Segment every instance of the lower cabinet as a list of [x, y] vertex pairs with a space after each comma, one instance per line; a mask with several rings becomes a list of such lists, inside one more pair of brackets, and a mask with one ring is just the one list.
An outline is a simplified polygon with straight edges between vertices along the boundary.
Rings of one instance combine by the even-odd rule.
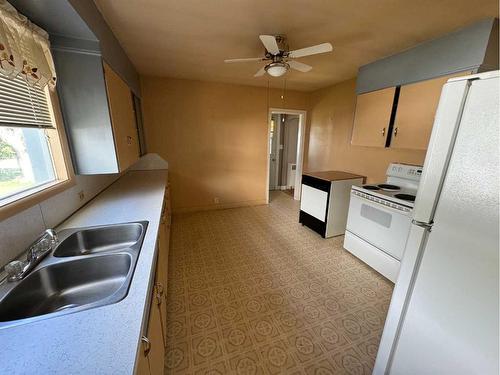
[[161, 300], [157, 286], [154, 285], [151, 301], [147, 332], [147, 335], [141, 337], [141, 348], [137, 366], [137, 375], [163, 375], [164, 371], [164, 360], [165, 350], [160, 310]]
[[136, 372], [137, 375], [150, 375], [149, 362], [148, 354], [146, 346], [147, 344], [144, 337], [142, 337], [141, 340], [141, 346], [139, 354], [137, 361]]
[[160, 224], [158, 240], [158, 251], [157, 270], [155, 280], [155, 285], [157, 289], [157, 304], [159, 308], [161, 326], [163, 335], [163, 343], [166, 347], [167, 336], [166, 332], [167, 324], [166, 318], [167, 314], [166, 304], [167, 290], [168, 253], [169, 235], [169, 226], [165, 222]]
[[163, 375], [164, 371], [164, 359], [167, 336], [166, 332], [167, 326], [166, 316], [167, 316], [166, 302], [167, 292], [167, 279], [168, 263], [170, 228], [170, 209], [168, 191], [165, 196], [158, 236], [158, 251], [155, 278], [155, 283], [152, 292], [149, 317], [147, 328], [147, 334], [141, 338], [141, 348], [136, 368], [136, 375]]
[[158, 294], [158, 290], [155, 290], [152, 302], [148, 329], [149, 349], [148, 357], [150, 374], [153, 375], [159, 375], [164, 373], [164, 361], [165, 351], [161, 318], [161, 299], [159, 302], [160, 297]]

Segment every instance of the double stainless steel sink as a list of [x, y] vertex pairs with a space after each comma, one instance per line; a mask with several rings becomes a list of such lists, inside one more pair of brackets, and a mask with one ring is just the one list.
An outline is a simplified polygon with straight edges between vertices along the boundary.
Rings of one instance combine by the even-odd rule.
[[66, 314], [115, 303], [126, 297], [130, 285], [147, 227], [147, 222], [128, 223], [96, 227], [63, 230], [58, 233], [59, 243], [52, 253], [50, 254], [23, 279], [15, 282], [3, 282], [0, 286], [0, 328], [59, 315]]

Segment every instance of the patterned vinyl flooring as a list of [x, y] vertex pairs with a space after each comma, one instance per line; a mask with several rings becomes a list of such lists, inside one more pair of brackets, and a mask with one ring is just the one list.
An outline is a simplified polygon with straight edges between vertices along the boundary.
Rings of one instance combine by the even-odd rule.
[[283, 192], [273, 192], [270, 205], [176, 215], [173, 219], [169, 269], [168, 300], [168, 342], [164, 374], [371, 374], [392, 291], [392, 284], [342, 248], [343, 236], [326, 240], [298, 223], [298, 203]]

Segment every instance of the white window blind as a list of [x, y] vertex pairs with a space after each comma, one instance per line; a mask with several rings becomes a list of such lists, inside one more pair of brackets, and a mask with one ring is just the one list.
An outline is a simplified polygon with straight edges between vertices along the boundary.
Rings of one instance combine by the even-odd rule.
[[45, 89], [41, 88], [37, 85], [30, 85], [22, 78], [18, 76], [11, 80], [0, 73], [0, 126], [21, 127], [53, 128], [54, 126]]

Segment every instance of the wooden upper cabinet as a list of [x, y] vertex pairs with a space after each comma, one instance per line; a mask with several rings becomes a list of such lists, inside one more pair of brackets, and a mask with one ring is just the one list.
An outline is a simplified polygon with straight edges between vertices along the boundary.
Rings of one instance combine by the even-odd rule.
[[395, 92], [395, 87], [388, 88], [358, 95], [357, 99], [351, 143], [352, 145], [363, 146], [385, 147], [390, 122]]
[[468, 74], [471, 72], [464, 72], [456, 74], [450, 75], [411, 84], [401, 86], [399, 98], [390, 146], [394, 148], [426, 150], [428, 145], [440, 96], [443, 86], [450, 78]]
[[126, 83], [104, 62], [105, 78], [113, 133], [120, 172], [125, 170], [139, 158], [139, 148], [138, 135], [133, 104], [133, 100], [131, 91]]

